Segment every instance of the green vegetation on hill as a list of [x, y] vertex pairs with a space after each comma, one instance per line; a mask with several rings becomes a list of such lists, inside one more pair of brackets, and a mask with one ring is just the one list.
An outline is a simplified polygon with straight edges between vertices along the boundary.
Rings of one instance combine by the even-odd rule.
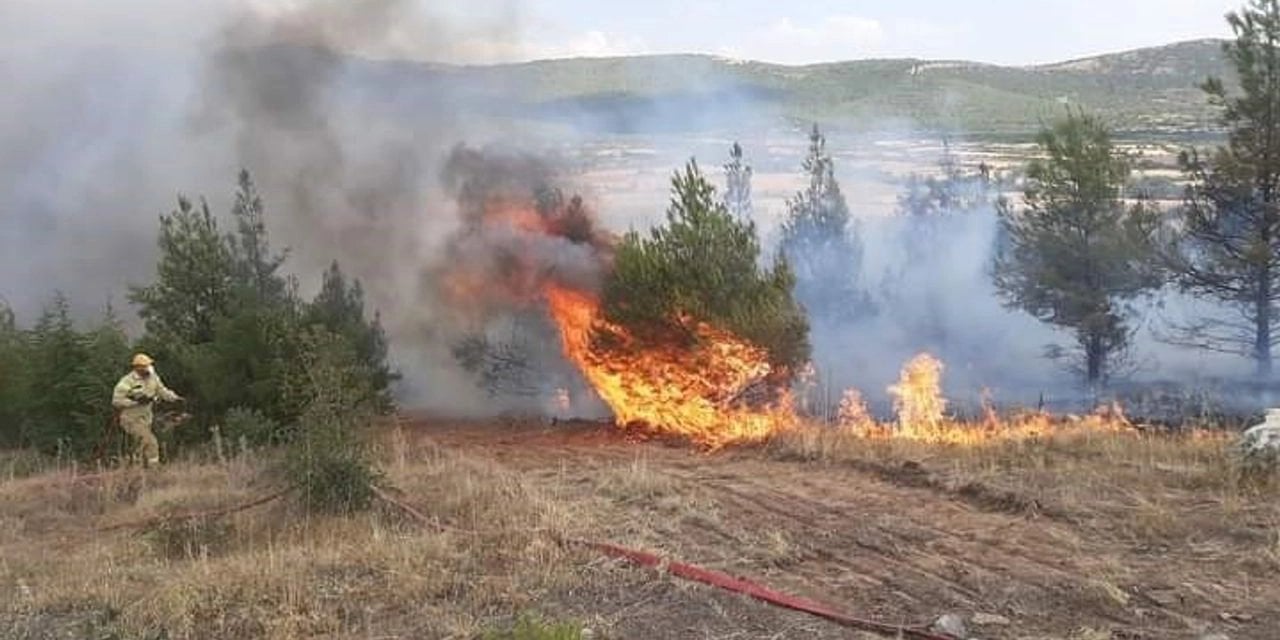
[[[552, 60], [508, 65], [461, 67], [370, 62], [365, 68], [399, 89], [421, 83], [461, 90], [464, 95], [502, 99], [503, 108], [534, 113], [535, 117], [560, 118], [641, 132], [669, 122], [665, 115], [679, 114], [689, 129], [715, 128], [740, 117], [763, 115], [809, 121], [815, 119], [844, 127], [873, 127], [892, 120], [911, 120], [919, 126], [979, 133], [1030, 133], [1062, 113], [1065, 104], [1082, 107], [1111, 123], [1119, 131], [1177, 131], [1213, 125], [1213, 117], [1197, 86], [1208, 76], [1231, 78], [1218, 40], [1198, 40], [1039, 66], [1011, 67], [973, 62], [906, 59], [870, 60], [791, 66], [689, 54]], [[698, 117], [704, 111], [716, 111], [718, 119]]]

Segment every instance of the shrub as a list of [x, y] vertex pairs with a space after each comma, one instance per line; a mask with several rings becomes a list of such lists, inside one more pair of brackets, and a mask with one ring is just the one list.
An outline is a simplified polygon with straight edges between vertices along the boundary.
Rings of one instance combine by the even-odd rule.
[[576, 623], [562, 622], [557, 623], [544, 621], [532, 615], [525, 615], [520, 617], [510, 629], [498, 631], [490, 631], [481, 636], [485, 640], [581, 640], [584, 636], [582, 626]]
[[374, 499], [373, 486], [382, 479], [370, 457], [364, 431], [376, 413], [376, 394], [372, 394], [370, 371], [352, 358], [351, 345], [340, 336], [319, 328], [312, 328], [304, 337], [299, 369], [291, 382], [292, 392], [301, 399], [304, 407], [295, 438], [285, 457], [284, 468], [287, 477], [298, 490], [303, 506], [311, 511], [345, 514], [368, 508]]

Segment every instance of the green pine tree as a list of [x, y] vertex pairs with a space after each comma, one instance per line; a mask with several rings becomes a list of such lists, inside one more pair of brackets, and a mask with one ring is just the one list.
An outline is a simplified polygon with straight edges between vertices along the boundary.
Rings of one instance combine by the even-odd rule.
[[369, 387], [374, 395], [373, 403], [379, 410], [386, 411], [392, 409], [391, 386], [399, 377], [388, 362], [389, 352], [388, 343], [379, 312], [374, 312], [372, 319], [367, 318], [362, 284], [358, 279], [349, 280], [335, 260], [323, 275], [321, 290], [308, 307], [306, 315], [308, 324], [319, 325], [349, 341], [358, 363], [368, 371], [370, 376]]
[[810, 148], [801, 166], [808, 179], [808, 185], [787, 202], [788, 214], [782, 226], [781, 252], [795, 269], [797, 298], [815, 322], [838, 323], [857, 318], [872, 311], [871, 303], [859, 285], [862, 255], [862, 247], [856, 235], [857, 231], [844, 196], [834, 174], [834, 161], [826, 149], [824, 136], [815, 123], [810, 136]]
[[[59, 291], [45, 308], [31, 331], [27, 411], [30, 425], [27, 438], [29, 444], [44, 452], [72, 455], [81, 443], [91, 442], [95, 435], [78, 417], [83, 411], [84, 377], [81, 370], [89, 356], [87, 345], [74, 326], [67, 298]], [[110, 392], [110, 384], [102, 393]]]
[[1097, 118], [1080, 113], [1073, 113], [1039, 133], [1037, 140], [1045, 158], [1029, 163], [1022, 209], [1004, 205], [998, 213], [1009, 240], [995, 263], [995, 284], [1008, 306], [1022, 310], [1041, 320], [1073, 332], [1085, 381], [1093, 388], [1105, 381], [1130, 343], [1132, 302], [1158, 288], [1162, 282], [1151, 265], [1158, 217], [1150, 207], [1126, 204], [1123, 192], [1130, 174], [1129, 162], [1113, 145], [1108, 127]]
[[6, 305], [0, 303], [0, 446], [17, 447], [25, 445], [26, 406], [29, 395], [27, 391], [29, 363], [27, 336], [19, 329], [13, 311]]
[[216, 320], [226, 316], [231, 304], [235, 271], [232, 255], [206, 202], [202, 201], [198, 210], [187, 198], [179, 197], [177, 210], [160, 217], [159, 256], [156, 282], [146, 287], [136, 287], [131, 290], [130, 300], [135, 303], [150, 335], [160, 340], [183, 345], [196, 345], [212, 341]]
[[1241, 10], [1226, 17], [1236, 37], [1224, 45], [1225, 57], [1235, 70], [1241, 93], [1231, 95], [1222, 79], [1210, 78], [1203, 86], [1211, 104], [1221, 108], [1221, 123], [1228, 132], [1227, 143], [1204, 156], [1194, 149], [1181, 154], [1181, 165], [1189, 182], [1177, 237], [1168, 263], [1182, 291], [1216, 300], [1228, 309], [1230, 317], [1217, 314], [1175, 326], [1174, 341], [1206, 349], [1245, 355], [1253, 360], [1258, 377], [1270, 377], [1277, 336], [1277, 303], [1280, 299], [1280, 0], [1254, 0]]
[[677, 320], [682, 314], [728, 330], [768, 351], [779, 372], [794, 372], [809, 356], [807, 319], [791, 294], [796, 281], [787, 261], [780, 257], [771, 270], [760, 267], [760, 245], [753, 222], [733, 217], [693, 160], [672, 178], [672, 195], [665, 224], [651, 230], [647, 237], [635, 232], [629, 233], [618, 248], [612, 272], [604, 284], [603, 305], [605, 316], [647, 340], [694, 340], [689, 326]]

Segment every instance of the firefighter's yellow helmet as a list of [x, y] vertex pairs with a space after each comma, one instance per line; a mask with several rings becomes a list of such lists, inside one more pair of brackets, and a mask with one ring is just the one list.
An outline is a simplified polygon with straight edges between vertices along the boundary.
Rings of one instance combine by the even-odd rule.
[[153, 365], [153, 361], [147, 354], [139, 353], [133, 356], [131, 363], [133, 367], [148, 367]]

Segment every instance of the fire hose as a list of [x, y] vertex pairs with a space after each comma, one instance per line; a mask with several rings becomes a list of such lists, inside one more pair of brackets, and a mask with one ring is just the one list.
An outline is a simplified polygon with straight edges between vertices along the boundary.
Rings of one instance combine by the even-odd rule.
[[751, 581], [694, 565], [664, 559], [656, 554], [627, 548], [610, 543], [581, 540], [566, 540], [572, 544], [588, 547], [609, 556], [627, 560], [640, 566], [655, 568], [665, 567], [667, 572], [673, 575], [751, 597], [779, 607], [810, 614], [848, 627], [900, 637], [916, 638], [922, 640], [957, 640], [954, 636], [935, 633], [924, 628], [897, 625], [856, 618], [816, 601], [780, 592]]
[[[816, 601], [780, 592], [751, 581], [694, 565], [670, 560], [649, 552], [632, 549], [611, 543], [564, 537], [552, 534], [559, 544], [592, 549], [607, 556], [625, 560], [639, 566], [665, 570], [672, 575], [750, 597], [775, 606], [816, 616], [849, 627], [898, 637], [913, 638], [920, 640], [959, 640], [955, 636], [933, 632], [923, 627], [898, 625], [862, 619], [841, 612], [829, 606]], [[375, 488], [375, 493], [379, 498], [402, 511], [421, 523], [437, 530], [474, 533], [445, 525], [427, 516], [415, 508], [397, 499], [380, 489]]]

